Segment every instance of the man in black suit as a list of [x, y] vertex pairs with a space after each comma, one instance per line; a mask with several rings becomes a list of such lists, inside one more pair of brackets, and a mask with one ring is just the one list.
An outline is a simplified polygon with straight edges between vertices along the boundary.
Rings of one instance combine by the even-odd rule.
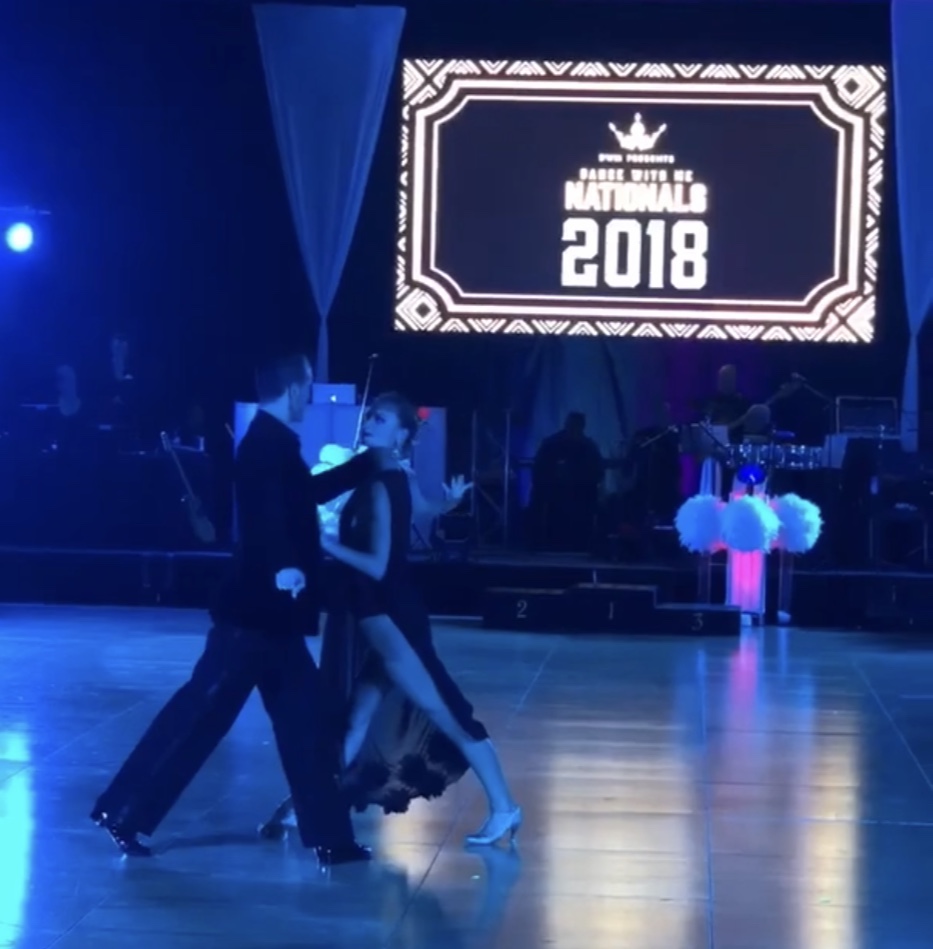
[[737, 371], [735, 365], [724, 365], [718, 370], [716, 390], [712, 395], [702, 401], [700, 409], [702, 416], [713, 426], [727, 426], [730, 443], [740, 443], [742, 439], [742, 427], [751, 402], [739, 391], [737, 383]]
[[532, 488], [531, 509], [540, 545], [551, 550], [572, 551], [589, 550], [593, 540], [594, 525], [599, 503], [599, 489], [604, 477], [605, 466], [597, 443], [586, 435], [586, 417], [581, 411], [568, 413], [563, 429], [545, 438], [541, 443], [535, 456], [532, 473]]
[[299, 831], [304, 846], [315, 849], [322, 866], [370, 858], [370, 851], [355, 843], [348, 808], [339, 795], [337, 783], [337, 742], [331, 733], [333, 716], [304, 637], [317, 633], [320, 608], [322, 555], [315, 507], [354, 488], [373, 471], [371, 451], [313, 478], [301, 456], [299, 438], [288, 425], [302, 421], [308, 401], [312, 377], [307, 359], [293, 355], [264, 367], [256, 376], [259, 410], [237, 451], [234, 479], [239, 536], [231, 571], [211, 611], [213, 623], [203, 652], [188, 682], [168, 701], [90, 814], [126, 855], [146, 856], [152, 852], [137, 837], [151, 835], [236, 720], [253, 689], [257, 687], [273, 727], [279, 754], [294, 800]]

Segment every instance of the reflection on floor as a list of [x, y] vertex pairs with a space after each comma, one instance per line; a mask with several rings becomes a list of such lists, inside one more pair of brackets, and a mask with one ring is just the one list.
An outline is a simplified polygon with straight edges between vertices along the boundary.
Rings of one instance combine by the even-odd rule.
[[182, 681], [199, 650], [205, 618], [198, 613], [0, 606], [0, 945], [28, 949], [185, 949], [190, 946], [232, 949], [538, 949], [928, 949], [933, 926], [933, 646], [822, 633], [751, 631], [740, 643], [517, 635], [439, 624], [437, 644], [497, 739], [527, 817], [519, 851], [465, 852], [459, 840], [482, 819], [481, 795], [470, 776], [445, 799], [390, 819], [360, 818], [359, 835], [379, 852], [374, 866], [340, 868], [324, 879], [301, 847], [261, 844], [252, 829], [284, 790], [266, 721], [255, 700], [161, 831], [157, 859], [122, 862], [85, 816], [95, 795], [168, 693]]

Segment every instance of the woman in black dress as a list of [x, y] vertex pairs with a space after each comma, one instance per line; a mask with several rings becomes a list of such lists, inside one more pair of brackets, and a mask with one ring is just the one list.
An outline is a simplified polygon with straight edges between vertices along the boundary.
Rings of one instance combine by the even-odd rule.
[[[485, 727], [474, 717], [472, 708], [443, 665], [434, 648], [429, 618], [410, 578], [408, 559], [413, 502], [407, 472], [394, 461], [381, 470], [371, 483], [356, 490], [341, 512], [339, 538], [324, 536], [323, 546], [342, 566], [338, 609], [328, 617], [321, 666], [323, 677], [330, 682], [348, 711], [341, 736], [343, 765], [342, 782], [350, 801], [359, 811], [374, 803], [389, 813], [406, 811], [411, 799], [437, 797], [471, 766], [486, 792], [490, 814], [481, 830], [467, 838], [468, 844], [492, 844], [506, 836], [515, 837], [523, 816], [512, 796]], [[373, 401], [362, 430], [364, 446], [390, 448], [398, 460], [408, 455], [419, 424], [415, 408], [402, 397], [390, 393]], [[266, 837], [278, 837], [291, 805], [287, 801], [260, 831]]]

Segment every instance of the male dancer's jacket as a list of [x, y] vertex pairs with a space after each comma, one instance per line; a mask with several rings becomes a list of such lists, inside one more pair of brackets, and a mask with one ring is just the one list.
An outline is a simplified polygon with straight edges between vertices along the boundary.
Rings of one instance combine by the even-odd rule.
[[[301, 455], [299, 437], [293, 430], [267, 413], [259, 411], [239, 446], [235, 463], [236, 504], [238, 537], [231, 574], [219, 591], [211, 613], [215, 623], [276, 633], [317, 634], [322, 601], [322, 555], [317, 507], [362, 484], [374, 467], [370, 452], [364, 452], [347, 463], [313, 477]], [[299, 568], [305, 575], [306, 587], [296, 598], [276, 588], [276, 572], [286, 568]]]

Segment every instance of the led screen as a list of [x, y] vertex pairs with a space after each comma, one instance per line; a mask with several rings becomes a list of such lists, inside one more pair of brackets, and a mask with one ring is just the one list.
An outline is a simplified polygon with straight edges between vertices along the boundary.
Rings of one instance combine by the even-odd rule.
[[874, 335], [886, 105], [886, 71], [877, 66], [577, 63], [408, 59], [404, 60], [395, 329], [412, 332], [515, 333], [868, 343]]

